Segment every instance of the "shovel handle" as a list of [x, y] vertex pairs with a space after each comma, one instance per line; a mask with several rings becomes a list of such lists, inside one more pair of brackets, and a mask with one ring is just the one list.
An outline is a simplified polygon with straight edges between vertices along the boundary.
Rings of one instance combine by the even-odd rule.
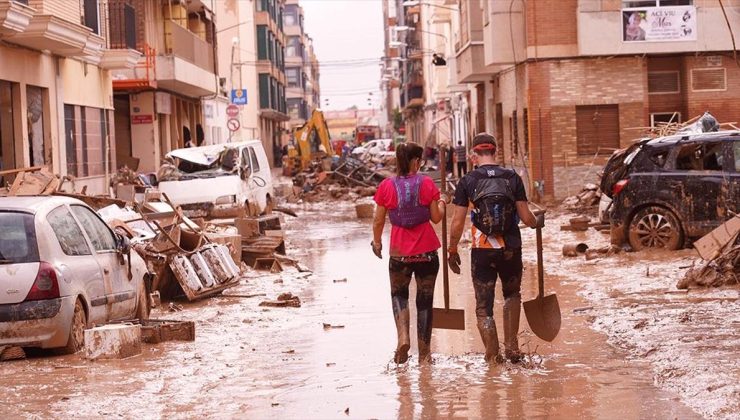
[[538, 283], [539, 293], [538, 297], [541, 299], [544, 298], [544, 279], [543, 256], [542, 231], [539, 226], [536, 230], [537, 254], [537, 265]]
[[[441, 234], [442, 236], [442, 265], [443, 279], [444, 301], [445, 309], [449, 309], [449, 280], [448, 271], [447, 248], [447, 219], [446, 208], [445, 213], [442, 218]], [[441, 163], [440, 166], [441, 188], [442, 195], [446, 193], [446, 169], [445, 150], [441, 146], [439, 154]], [[437, 203], [432, 204], [437, 206]]]

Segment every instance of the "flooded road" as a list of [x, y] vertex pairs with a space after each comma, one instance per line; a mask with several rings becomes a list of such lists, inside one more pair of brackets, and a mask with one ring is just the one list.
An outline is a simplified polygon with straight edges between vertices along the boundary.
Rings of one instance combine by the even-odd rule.
[[[469, 276], [451, 277], [451, 307], [466, 309], [466, 331], [434, 331], [432, 343], [434, 365], [419, 367], [416, 361], [416, 344], [412, 341], [412, 358], [408, 365], [397, 367], [391, 361], [395, 344], [395, 329], [391, 312], [386, 257], [380, 261], [370, 253], [371, 223], [356, 221], [349, 205], [307, 209], [300, 218], [287, 221], [290, 254], [315, 271], [311, 277], [298, 273], [262, 276], [226, 293], [265, 293], [271, 298], [286, 290], [301, 297], [302, 308], [259, 308], [260, 298], [221, 297], [194, 304], [185, 304], [185, 311], [173, 313], [154, 311], [152, 317], [196, 320], [196, 342], [147, 345], [142, 355], [123, 361], [87, 362], [79, 356], [43, 357], [0, 364], [0, 410], [5, 416], [90, 417], [103, 415], [130, 418], [240, 417], [255, 418], [414, 418], [452, 417], [485, 418], [507, 417], [602, 418], [694, 418], [699, 416], [678, 400], [678, 395], [655, 388], [650, 367], [607, 344], [606, 336], [590, 329], [593, 318], [585, 308], [593, 304], [578, 295], [578, 285], [552, 275], [545, 278], [547, 291], [557, 293], [563, 316], [563, 329], [553, 343], [545, 343], [531, 335], [522, 314], [522, 349], [532, 352], [532, 367], [509, 365], [490, 367], [482, 360], [482, 346], [475, 325], [472, 287]], [[525, 232], [525, 260], [528, 265], [523, 286], [523, 301], [535, 296], [533, 234]], [[498, 285], [495, 312], [500, 326], [502, 300]], [[435, 307], [442, 304], [441, 275], [435, 296]], [[463, 252], [463, 273], [469, 272], [468, 252]], [[329, 210], [353, 217], [326, 216]]]

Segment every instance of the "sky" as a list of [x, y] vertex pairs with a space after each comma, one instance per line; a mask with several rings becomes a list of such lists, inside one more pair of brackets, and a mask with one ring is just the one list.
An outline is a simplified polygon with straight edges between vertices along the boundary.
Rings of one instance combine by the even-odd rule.
[[[383, 54], [383, 41], [384, 27], [382, 13], [382, 2], [378, 0], [299, 0], [304, 10], [304, 27], [309, 36], [313, 39], [315, 52], [320, 63], [321, 105], [323, 110], [342, 110], [355, 105], [360, 108], [379, 107], [380, 97], [380, 59]], [[373, 101], [369, 107], [368, 100], [371, 96]]]

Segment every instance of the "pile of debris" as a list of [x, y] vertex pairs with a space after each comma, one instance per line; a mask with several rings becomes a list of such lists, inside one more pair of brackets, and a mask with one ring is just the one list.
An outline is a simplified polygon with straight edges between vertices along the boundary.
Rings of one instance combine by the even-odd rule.
[[370, 197], [374, 195], [379, 184], [384, 180], [394, 175], [395, 167], [386, 165], [388, 161], [377, 162], [373, 159], [362, 160], [351, 157], [344, 157], [334, 168], [316, 165], [293, 177], [293, 195], [287, 199], [293, 201], [303, 200], [309, 202], [314, 202], [334, 200], [354, 200], [364, 197]]
[[654, 126], [648, 127], [634, 127], [638, 130], [643, 130], [646, 135], [653, 138], [663, 137], [678, 134], [694, 134], [718, 131], [724, 129], [740, 130], [736, 125], [736, 122], [719, 123], [708, 111], [703, 114], [695, 117], [682, 123], [678, 122], [678, 113], [674, 114], [670, 121], [666, 122], [657, 122]]
[[733, 285], [740, 286], [740, 215], [737, 215], [696, 242], [694, 246], [705, 261], [701, 266], [689, 269], [677, 284], [677, 289], [687, 289], [692, 286], [701, 287], [716, 287]]
[[601, 199], [602, 192], [596, 184], [589, 183], [585, 185], [581, 191], [577, 195], [566, 198], [563, 202], [563, 205], [570, 210], [579, 210], [593, 207], [598, 205]]

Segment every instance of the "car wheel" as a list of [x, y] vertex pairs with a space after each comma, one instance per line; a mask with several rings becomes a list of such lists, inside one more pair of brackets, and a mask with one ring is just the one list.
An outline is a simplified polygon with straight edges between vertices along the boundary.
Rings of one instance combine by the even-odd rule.
[[67, 345], [63, 348], [62, 352], [65, 354], [72, 354], [76, 353], [82, 349], [84, 345], [84, 332], [87, 325], [87, 317], [82, 302], [78, 299], [75, 304]]
[[140, 284], [138, 292], [138, 297], [135, 318], [141, 320], [145, 320], [149, 318], [150, 310], [148, 301], [148, 297], [146, 292], [146, 288], [143, 281]]
[[671, 211], [665, 208], [657, 206], [649, 206], [637, 212], [632, 219], [629, 228], [628, 237], [630, 245], [634, 250], [640, 250], [650, 248], [665, 248], [671, 250], [679, 249], [683, 242], [683, 233], [680, 224], [677, 219]]

